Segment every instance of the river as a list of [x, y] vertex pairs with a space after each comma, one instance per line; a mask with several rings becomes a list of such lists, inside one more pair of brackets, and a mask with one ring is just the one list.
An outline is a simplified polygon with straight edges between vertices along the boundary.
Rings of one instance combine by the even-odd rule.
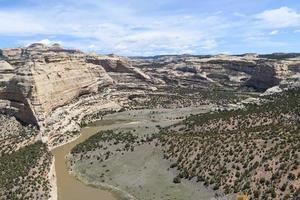
[[54, 155], [55, 159], [55, 166], [57, 181], [57, 186], [58, 200], [85, 200], [83, 199], [92, 200], [117, 200], [117, 198], [111, 193], [107, 191], [99, 189], [86, 185], [78, 180], [73, 176], [69, 173], [68, 168], [66, 162], [66, 155], [68, 155], [72, 148], [78, 144], [84, 141], [105, 127], [114, 124], [115, 122], [110, 120], [98, 121], [94, 126], [90, 126], [82, 129], [79, 137], [73, 141], [69, 143], [60, 146], [52, 150], [52, 154]]
[[[109, 191], [89, 186], [76, 179], [71, 173], [70, 175], [66, 162], [66, 157], [73, 147], [89, 138], [89, 137], [102, 130], [113, 129], [129, 126], [138, 122], [141, 124], [141, 127], [155, 126], [158, 122], [153, 122], [154, 110], [155, 112], [155, 120], [158, 121], [161, 126], [167, 126], [179, 121], [174, 119], [178, 117], [186, 116], [189, 114], [205, 112], [210, 109], [206, 106], [203, 107], [195, 108], [169, 109], [149, 110], [138, 110], [113, 114], [104, 120], [98, 121], [81, 130], [80, 136], [72, 142], [62, 145], [52, 150], [52, 153], [55, 158], [55, 166], [57, 182], [57, 190], [58, 200], [118, 200], [117, 196], [109, 192]], [[143, 129], [142, 132], [144, 132], [150, 129]]]

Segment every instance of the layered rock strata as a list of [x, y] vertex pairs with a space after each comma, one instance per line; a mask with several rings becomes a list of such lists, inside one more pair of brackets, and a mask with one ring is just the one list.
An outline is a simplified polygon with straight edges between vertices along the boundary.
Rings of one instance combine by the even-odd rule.
[[[94, 109], [95, 101], [101, 102], [112, 102], [122, 106], [127, 104], [133, 94], [148, 95], [160, 88], [171, 86], [180, 87], [207, 88], [219, 87], [225, 90], [230, 89], [238, 90], [250, 87], [262, 91], [274, 86], [284, 83], [286, 84], [298, 77], [300, 72], [300, 58], [284, 56], [279, 59], [277, 55], [262, 56], [254, 54], [250, 54], [235, 56], [222, 55], [212, 56], [196, 56], [188, 55], [129, 58], [112, 55], [100, 55], [92, 53], [88, 54], [78, 50], [64, 49], [57, 44], [50, 46], [36, 43], [26, 47], [0, 50], [0, 111], [14, 116], [23, 122], [36, 125], [43, 131], [48, 130], [50, 126], [55, 127], [52, 122], [60, 118], [55, 113], [62, 112], [62, 118], [72, 125], [73, 130], [79, 129], [70, 118], [80, 118], [79, 115], [89, 114], [89, 105], [95, 112], [97, 105]], [[77, 113], [76, 106], [83, 112]], [[64, 125], [64, 129], [67, 129], [68, 125]], [[68, 110], [70, 105], [72, 109]]]

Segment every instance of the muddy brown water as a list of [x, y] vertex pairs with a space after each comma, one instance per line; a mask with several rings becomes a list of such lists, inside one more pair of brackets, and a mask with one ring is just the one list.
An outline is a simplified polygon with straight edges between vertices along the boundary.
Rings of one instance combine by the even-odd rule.
[[58, 200], [117, 200], [116, 196], [109, 192], [105, 190], [103, 190], [86, 185], [78, 180], [72, 175], [69, 173], [66, 161], [66, 157], [69, 153], [73, 147], [89, 138], [100, 130], [107, 126], [107, 127], [114, 124], [119, 123], [124, 123], [124, 121], [107, 120], [103, 120], [93, 124], [90, 126], [85, 128], [81, 130], [81, 134], [78, 138], [71, 142], [58, 147], [52, 150], [52, 154], [54, 155], [55, 159], [55, 166], [57, 181], [57, 190]]

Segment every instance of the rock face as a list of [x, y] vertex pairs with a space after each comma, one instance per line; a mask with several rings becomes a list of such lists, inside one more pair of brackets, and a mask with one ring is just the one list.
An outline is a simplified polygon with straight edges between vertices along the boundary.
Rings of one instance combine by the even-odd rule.
[[[89, 111], [88, 105], [95, 105], [91, 110], [96, 110], [99, 105], [95, 102], [113, 101], [121, 106], [129, 100], [128, 96], [135, 94], [145, 95], [162, 87], [170, 86], [202, 88], [220, 87], [226, 89], [230, 88], [238, 90], [245, 87], [251, 87], [257, 90], [264, 90], [277, 85], [281, 82], [300, 73], [300, 61], [299, 57], [288, 58], [287, 56], [274, 59], [253, 54], [234, 56], [221, 55], [215, 56], [193, 56], [189, 55], [167, 56], [159, 56], [143, 58], [127, 58], [114, 55], [107, 55], [87, 54], [77, 50], [65, 49], [57, 44], [49, 46], [37, 43], [24, 48], [4, 49], [0, 51], [0, 111], [13, 115], [23, 122], [37, 125], [44, 128], [56, 121], [55, 117], [58, 109], [64, 107], [69, 109], [69, 105], [74, 105], [69, 112], [61, 111], [61, 113], [68, 113], [64, 119], [75, 118], [76, 116], [71, 113], [76, 111], [76, 105], [81, 105], [80, 110]], [[79, 98], [90, 94], [90, 98]], [[67, 127], [66, 124], [59, 127]], [[70, 119], [68, 123], [73, 123]]]
[[[43, 129], [52, 121], [56, 121], [53, 117], [56, 109], [69, 105], [78, 105], [74, 101], [82, 102], [80, 105], [84, 105], [79, 109], [95, 111], [95, 99], [99, 102], [110, 96], [104, 97], [107, 93], [102, 90], [107, 89], [118, 90], [122, 89], [130, 93], [127, 89], [138, 89], [147, 90], [148, 84], [151, 84], [152, 79], [141, 70], [132, 66], [130, 60], [126, 58], [113, 55], [103, 56], [90, 54], [86, 54], [78, 50], [72, 50], [64, 49], [57, 44], [50, 46], [36, 43], [24, 48], [4, 49], [0, 51], [0, 111], [15, 116], [23, 122], [36, 125]], [[79, 100], [80, 96], [94, 94], [95, 98], [82, 98], [86, 100]], [[74, 114], [70, 113], [64, 118], [67, 119]], [[102, 94], [101, 98], [95, 94]], [[86, 105], [91, 104], [90, 108]], [[77, 113], [81, 115], [84, 113]]]
[[135, 77], [147, 81], [151, 82], [151, 78], [141, 70], [132, 66], [131, 61], [127, 58], [114, 55], [102, 56], [95, 55], [91, 55], [87, 57], [87, 62], [97, 65], [101, 65], [106, 71], [106, 72], [111, 73], [126, 74], [130, 74]]
[[1, 105], [5, 112], [9, 112], [25, 122], [37, 125], [44, 120], [49, 113], [56, 108], [66, 104], [75, 98], [84, 94], [92, 93], [96, 93], [99, 88], [112, 83], [112, 79], [108, 77], [104, 69], [100, 66], [96, 66], [92, 64], [85, 62], [85, 54], [79, 51], [73, 50], [65, 50], [56, 46], [50, 47], [46, 47], [41, 44], [33, 44], [26, 48], [14, 49], [2, 49], [0, 66], [1, 76], [0, 82], [2, 87], [0, 93]]
[[300, 64], [299, 66], [300, 57], [289, 59], [272, 59], [261, 57], [255, 54], [245, 54], [247, 55], [233, 56], [224, 55], [212, 56], [193, 56], [189, 55], [175, 56], [161, 56], [142, 58], [134, 58], [133, 61], [135, 67], [141, 68], [150, 75], [159, 79], [167, 84], [174, 84], [186, 86], [206, 87], [211, 86], [220, 86], [225, 88], [229, 87], [237, 89], [244, 87], [250, 87], [256, 90], [263, 91], [269, 88], [277, 85], [283, 80], [300, 71]]
[[287, 64], [283, 63], [269, 62], [264, 62], [257, 65], [256, 69], [249, 80], [247, 80], [246, 85], [251, 86], [259, 90], [264, 90], [277, 85], [281, 82], [280, 81], [287, 77], [288, 73], [288, 69]]

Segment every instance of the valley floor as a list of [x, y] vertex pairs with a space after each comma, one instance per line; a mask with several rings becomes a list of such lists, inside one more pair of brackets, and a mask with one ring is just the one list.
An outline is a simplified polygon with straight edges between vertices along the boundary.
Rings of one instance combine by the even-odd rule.
[[[120, 190], [124, 191], [127, 197], [134, 196], [132, 199], [148, 200], [157, 199], [174, 199], [183, 200], [187, 199], [196, 200], [203, 199], [203, 200], [213, 198], [215, 193], [212, 189], [208, 189], [195, 180], [189, 181], [184, 179], [181, 183], [175, 184], [173, 180], [177, 173], [175, 169], [170, 169], [171, 162], [163, 158], [163, 152], [161, 148], [155, 146], [155, 143], [151, 142], [133, 146], [134, 149], [126, 151], [119, 151], [125, 144], [113, 142], [103, 142], [103, 148], [94, 150], [84, 154], [72, 154], [68, 157], [70, 166], [72, 173], [83, 182], [97, 186], [109, 185], [116, 187]], [[133, 132], [141, 138], [145, 138], [151, 134], [159, 132], [160, 128], [171, 125], [188, 115], [209, 111], [212, 108], [209, 106], [194, 108], [168, 109], [158, 110], [144, 110], [128, 111], [105, 116], [103, 120], [96, 123], [92, 124], [90, 128], [101, 127], [101, 130], [113, 130], [121, 135], [126, 132]], [[102, 125], [111, 120], [129, 120], [132, 122], [126, 123], [117, 123], [114, 125]], [[112, 153], [107, 159], [103, 159], [103, 154], [108, 152]]]

